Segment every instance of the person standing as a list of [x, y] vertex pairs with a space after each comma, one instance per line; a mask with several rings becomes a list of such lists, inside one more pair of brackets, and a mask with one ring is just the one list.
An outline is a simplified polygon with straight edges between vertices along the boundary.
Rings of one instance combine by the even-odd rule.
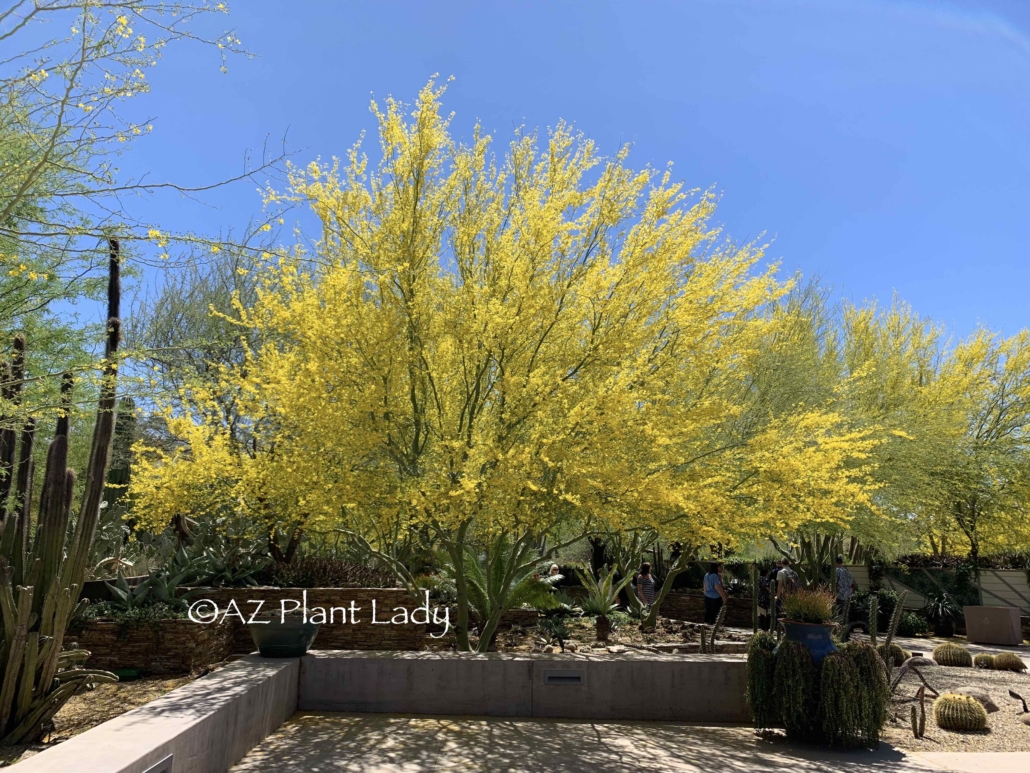
[[723, 565], [719, 563], [712, 563], [709, 568], [709, 572], [704, 576], [704, 624], [715, 624], [720, 610], [728, 598], [722, 579]]
[[782, 600], [788, 595], [797, 590], [799, 583], [799, 578], [796, 572], [790, 568], [790, 560], [785, 557], [779, 561], [780, 568], [776, 576], [776, 613], [778, 619], [782, 605]]
[[655, 581], [651, 573], [651, 564], [645, 561], [641, 566], [640, 572], [635, 579], [635, 584], [636, 594], [641, 603], [645, 606], [649, 606], [653, 604], [655, 597]]
[[858, 588], [857, 584], [849, 570], [844, 565], [844, 558], [839, 554], [836, 558], [835, 583], [836, 606], [839, 615], [843, 615], [849, 601], [853, 594]]

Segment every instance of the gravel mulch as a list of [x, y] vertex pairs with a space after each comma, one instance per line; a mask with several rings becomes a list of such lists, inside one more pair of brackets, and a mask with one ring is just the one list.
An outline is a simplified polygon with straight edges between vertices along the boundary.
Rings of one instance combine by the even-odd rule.
[[1019, 722], [1022, 711], [1021, 703], [1007, 695], [1010, 689], [1023, 696], [1030, 704], [1030, 674], [1013, 672], [937, 666], [920, 668], [929, 685], [942, 694], [963, 687], [974, 687], [986, 690], [1000, 710], [988, 715], [988, 729], [981, 733], [964, 733], [942, 730], [934, 723], [932, 712], [932, 699], [927, 695], [926, 708], [927, 714], [925, 736], [921, 739], [914, 738], [911, 728], [910, 713], [911, 702], [901, 701], [914, 696], [921, 683], [915, 674], [907, 674], [899, 685], [892, 707], [893, 716], [883, 735], [883, 740], [900, 749], [919, 752], [1030, 752], [1030, 727]]
[[54, 717], [54, 730], [44, 744], [9, 747], [0, 750], [0, 767], [5, 767], [35, 754], [102, 723], [149, 702], [168, 692], [184, 685], [197, 677], [193, 675], [173, 677], [147, 677], [133, 681], [98, 685], [96, 689], [73, 697]]

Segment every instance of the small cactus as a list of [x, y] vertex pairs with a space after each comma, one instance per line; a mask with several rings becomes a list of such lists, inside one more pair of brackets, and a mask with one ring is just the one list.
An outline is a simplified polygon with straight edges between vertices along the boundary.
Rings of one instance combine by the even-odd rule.
[[964, 647], [960, 645], [952, 643], [945, 643], [938, 646], [933, 650], [932, 657], [939, 665], [954, 667], [972, 667], [973, 663], [973, 659], [971, 653]]
[[987, 725], [987, 713], [985, 709], [976, 699], [969, 696], [948, 693], [940, 696], [935, 702], [933, 708], [934, 718], [938, 726], [943, 729], [964, 732], [985, 730]]
[[981, 653], [975, 655], [973, 659], [973, 664], [975, 668], [986, 669], [990, 670], [995, 668], [995, 656], [987, 653]]
[[997, 670], [1003, 670], [1020, 672], [1027, 669], [1026, 663], [1017, 654], [1010, 652], [1003, 652], [994, 656], [993, 661], [993, 668]]
[[922, 686], [917, 693], [917, 698], [919, 702], [918, 713], [915, 704], [911, 708], [911, 722], [913, 734], [916, 739], [923, 738], [925, 733], [926, 716], [925, 707], [925, 686]]
[[884, 643], [877, 646], [877, 652], [888, 666], [899, 667], [907, 660], [911, 657], [911, 653], [900, 646], [892, 643], [889, 645], [890, 659], [887, 655], [888, 649], [888, 645]]

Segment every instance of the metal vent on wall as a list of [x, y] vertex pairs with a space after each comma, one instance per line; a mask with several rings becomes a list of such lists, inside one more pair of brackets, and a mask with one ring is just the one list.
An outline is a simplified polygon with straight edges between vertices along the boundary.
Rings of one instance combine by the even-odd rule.
[[544, 671], [544, 683], [556, 685], [580, 685], [584, 683], [584, 671], [580, 670], [571, 671]]
[[172, 773], [172, 767], [174, 755], [170, 755], [160, 761], [155, 765], [145, 770], [144, 773]]

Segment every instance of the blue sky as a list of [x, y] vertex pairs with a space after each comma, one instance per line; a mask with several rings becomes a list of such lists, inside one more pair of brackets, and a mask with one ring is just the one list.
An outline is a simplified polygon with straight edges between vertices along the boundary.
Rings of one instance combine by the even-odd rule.
[[[504, 140], [518, 124], [545, 128], [564, 118], [597, 141], [606, 153], [629, 141], [635, 165], [674, 163], [674, 174], [690, 187], [713, 188], [722, 196], [716, 220], [737, 241], [765, 233], [785, 271], [818, 275], [847, 298], [889, 300], [894, 292], [963, 337], [979, 323], [1008, 334], [1030, 325], [1030, 262], [1025, 248], [1030, 191], [1030, 3], [1021, 0], [930, 2], [859, 0], [705, 0], [610, 2], [345, 2], [333, 0], [236, 0], [231, 18], [243, 43], [259, 57], [234, 60], [223, 76], [213, 55], [195, 48], [172, 49], [151, 76], [154, 92], [135, 108], [154, 118], [154, 132], [124, 157], [123, 171], [192, 185], [237, 173], [244, 152], [286, 135], [298, 162], [343, 153], [373, 121], [367, 109], [371, 96], [411, 100], [432, 74], [454, 77], [445, 99], [455, 135], [467, 136], [476, 120]], [[152, 214], [168, 227], [208, 231], [244, 224], [261, 203], [249, 182], [205, 196], [203, 205], [166, 197], [154, 201]]]

